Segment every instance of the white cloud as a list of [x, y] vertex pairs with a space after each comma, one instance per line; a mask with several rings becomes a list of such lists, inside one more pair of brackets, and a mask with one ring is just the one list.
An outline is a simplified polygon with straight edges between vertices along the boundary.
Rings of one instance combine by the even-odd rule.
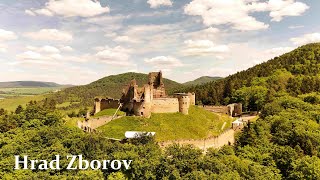
[[69, 46], [63, 46], [59, 48], [61, 49], [60, 50], [64, 51], [69, 52], [73, 51], [73, 48]]
[[18, 59], [25, 60], [38, 60], [43, 58], [43, 56], [39, 53], [31, 51], [27, 51], [21, 54], [19, 54], [16, 56]]
[[298, 45], [302, 45], [310, 43], [320, 42], [320, 33], [312, 33], [310, 34], [305, 34], [299, 37], [292, 38], [289, 40], [293, 42], [293, 44]]
[[102, 14], [107, 13], [110, 11], [109, 7], [101, 7], [100, 2], [96, 1], [88, 0], [76, 0], [78, 1], [72, 0], [49, 0], [46, 4], [44, 8], [38, 9], [30, 9], [25, 11], [27, 14], [32, 15], [41, 15], [52, 16], [55, 14], [60, 15], [66, 17], [80, 16], [81, 17], [90, 17]]
[[163, 69], [164, 68], [171, 68], [184, 66], [182, 62], [174, 57], [170, 56], [158, 56], [150, 59], [145, 59], [144, 61], [148, 64], [150, 64], [157, 68]]
[[105, 47], [98, 49], [101, 51], [99, 51], [94, 55], [96, 59], [100, 62], [102, 62], [110, 65], [121, 66], [129, 66], [133, 63], [129, 60], [130, 56], [131, 50], [126, 48], [120, 47], [122, 46], [117, 46], [113, 48], [109, 47], [110, 46], [105, 46]]
[[223, 60], [223, 56], [220, 55], [223, 54], [229, 51], [229, 47], [226, 45], [218, 45], [209, 40], [195, 40], [197, 41], [192, 40], [188, 40], [184, 42], [186, 45], [186, 49], [185, 49], [181, 52], [185, 55], [190, 56], [201, 56], [214, 55], [218, 58]]
[[55, 54], [60, 53], [60, 50], [55, 47], [47, 45], [45, 46], [40, 47], [30, 46], [25, 47], [29, 50], [41, 53]]
[[272, 55], [272, 57], [275, 57], [291, 51], [294, 50], [294, 47], [276, 47], [278, 48], [273, 48], [266, 50], [265, 51], [266, 54]]
[[70, 32], [54, 29], [42, 29], [37, 32], [33, 32], [25, 33], [25, 36], [32, 39], [39, 40], [59, 41], [71, 41], [73, 38], [72, 34]]
[[113, 38], [117, 36], [117, 33], [112, 32], [108, 32], [107, 34], [106, 32], [104, 36], [108, 38]]
[[36, 13], [30, 10], [25, 10], [25, 13], [31, 16], [36, 16]]
[[130, 36], [118, 36], [113, 39], [115, 42], [126, 43], [137, 43], [140, 41], [138, 39], [129, 37]]
[[0, 52], [3, 53], [7, 52], [7, 50], [8, 46], [4, 44], [0, 44]]
[[216, 28], [211, 27], [197, 31], [190, 32], [182, 34], [188, 39], [201, 39], [214, 40], [220, 38], [222, 34], [220, 30]]
[[249, 13], [260, 12], [271, 12], [269, 14], [273, 21], [280, 21], [286, 16], [299, 16], [303, 14], [309, 7], [305, 4], [300, 2], [295, 2], [295, 0], [271, 0], [264, 2], [257, 1], [239, 0], [230, 0], [226, 1], [216, 0], [194, 0], [184, 7], [185, 14], [197, 16], [201, 16], [204, 24], [208, 26], [213, 25], [231, 25], [233, 29], [242, 30], [242, 31], [257, 30], [265, 29], [269, 27], [269, 25], [257, 20]]
[[269, 2], [270, 10], [271, 8], [270, 16], [272, 17], [272, 21], [276, 21], [278, 22], [282, 20], [284, 16], [299, 16], [303, 14], [309, 7], [305, 4], [300, 2], [296, 2], [293, 0], [286, 0], [288, 1], [282, 0], [270, 0]]
[[0, 41], [4, 41], [13, 40], [17, 39], [17, 35], [15, 33], [11, 31], [7, 31], [3, 29], [0, 29]]
[[54, 15], [53, 12], [49, 11], [51, 10], [45, 9], [36, 9], [38, 10], [34, 10], [33, 12], [36, 16], [37, 13], [39, 15], [52, 16]]
[[290, 29], [297, 29], [305, 27], [302, 25], [298, 25], [294, 26], [295, 25], [287, 27]]
[[268, 28], [268, 25], [262, 22], [258, 21], [252, 16], [249, 15], [249, 11], [247, 7], [246, 3], [241, 0], [230, 0], [226, 1], [216, 0], [194, 0], [184, 7], [184, 12], [189, 15], [201, 16], [204, 24], [208, 26], [215, 25], [220, 25], [229, 24], [235, 29], [244, 31], [255, 30], [259, 30]]
[[156, 8], [162, 6], [172, 6], [173, 2], [172, 4], [171, 0], [149, 0], [147, 1], [151, 8]]

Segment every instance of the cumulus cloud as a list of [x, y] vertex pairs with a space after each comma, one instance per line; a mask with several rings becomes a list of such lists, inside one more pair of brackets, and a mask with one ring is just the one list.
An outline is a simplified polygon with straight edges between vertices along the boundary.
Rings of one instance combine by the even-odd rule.
[[223, 54], [229, 51], [230, 50], [228, 46], [226, 45], [218, 45], [209, 40], [188, 40], [184, 42], [186, 46], [186, 48], [181, 52], [185, 55], [190, 56], [201, 56], [214, 55], [217, 57], [215, 58], [223, 59], [223, 56], [220, 55]]
[[46, 3], [44, 8], [38, 9], [29, 9], [24, 12], [28, 14], [33, 16], [38, 15], [53, 16], [54, 14], [59, 15], [66, 17], [72, 17], [76, 16], [83, 17], [91, 17], [105, 13], [107, 13], [110, 11], [109, 7], [101, 7], [100, 3], [98, 1], [86, 0], [76, 0], [78, 1], [70, 0], [48, 0], [50, 1]]
[[249, 15], [249, 11], [245, 2], [241, 0], [237, 1], [234, 0], [230, 1], [210, 0], [194, 0], [184, 7], [184, 12], [189, 15], [201, 16], [204, 24], [208, 26], [215, 25], [231, 24], [234, 29], [246, 31], [251, 30], [257, 30], [264, 29], [268, 28], [268, 25], [262, 22], [258, 21], [252, 16]]
[[172, 4], [171, 0], [149, 0], [147, 1], [151, 8], [156, 8], [162, 6], [172, 6], [173, 2]]
[[42, 29], [36, 32], [31, 32], [25, 33], [25, 36], [32, 39], [39, 40], [57, 41], [71, 41], [73, 38], [72, 34], [70, 32], [54, 29]]
[[14, 32], [5, 30], [4, 29], [0, 29], [0, 41], [4, 41], [13, 40], [17, 39], [17, 36]]
[[303, 14], [309, 7], [305, 4], [294, 0], [270, 0], [266, 2], [255, 1], [239, 0], [222, 1], [218, 0], [194, 0], [184, 7], [184, 12], [189, 15], [201, 16], [204, 24], [208, 26], [213, 25], [226, 25], [230, 24], [234, 30], [235, 29], [245, 31], [267, 29], [269, 25], [257, 20], [256, 18], [250, 15], [250, 13], [259, 12], [270, 12], [269, 14], [273, 21], [280, 21], [286, 16], [299, 16]]
[[176, 58], [171, 56], [159, 56], [148, 59], [143, 60], [148, 64], [152, 65], [156, 68], [160, 68], [161, 69], [165, 68], [169, 69], [171, 68], [184, 66], [182, 62]]
[[272, 17], [272, 21], [280, 22], [285, 16], [299, 16], [303, 14], [309, 7], [305, 4], [301, 2], [296, 2], [293, 0], [270, 0], [268, 4], [271, 11], [270, 13], [270, 17]]
[[100, 62], [102, 62], [111, 65], [125, 66], [129, 66], [133, 63], [129, 60], [130, 56], [131, 50], [120, 46], [113, 47], [106, 46], [104, 47], [97, 48], [99, 51], [94, 55], [96, 59]]
[[294, 43], [292, 44], [298, 45], [302, 45], [310, 43], [320, 42], [320, 33], [312, 33], [308, 34], [305, 34], [299, 37], [291, 38], [290, 40]]

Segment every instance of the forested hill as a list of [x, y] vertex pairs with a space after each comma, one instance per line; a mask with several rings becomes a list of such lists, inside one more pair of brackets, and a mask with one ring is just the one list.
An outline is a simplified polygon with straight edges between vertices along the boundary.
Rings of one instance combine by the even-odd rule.
[[0, 82], [0, 88], [10, 88], [27, 87], [57, 87], [64, 86], [53, 82], [49, 82], [33, 81], [11, 81], [9, 82]]
[[[68, 102], [82, 102], [79, 104], [87, 105], [91, 105], [93, 102], [93, 98], [97, 96], [102, 96], [106, 97], [119, 98], [121, 97], [122, 89], [133, 79], [135, 79], [140, 87], [144, 84], [148, 83], [148, 75], [146, 74], [129, 72], [129, 73], [108, 76], [93, 82], [87, 85], [73, 87], [65, 89], [59, 92], [52, 95], [55, 100], [59, 103]], [[173, 92], [173, 90], [181, 88], [183, 85], [171, 80], [164, 78], [164, 82], [167, 92]]]
[[184, 85], [188, 85], [186, 86], [193, 85], [199, 85], [214, 81], [221, 79], [223, 78], [221, 77], [213, 77], [207, 76], [204, 76], [200, 77], [192, 81], [189, 81], [182, 84]]
[[277, 92], [282, 91], [295, 96], [303, 93], [307, 93], [320, 90], [320, 43], [313, 43], [298, 48], [290, 52], [248, 69], [244, 71], [239, 72], [224, 79], [189, 88], [184, 91], [195, 91], [197, 95], [197, 101], [206, 104], [226, 104], [231, 102], [240, 101], [246, 104], [250, 108], [259, 108], [259, 103], [255, 102], [259, 99], [260, 105], [265, 101], [253, 96], [264, 96], [266, 94], [266, 100], [271, 97]]

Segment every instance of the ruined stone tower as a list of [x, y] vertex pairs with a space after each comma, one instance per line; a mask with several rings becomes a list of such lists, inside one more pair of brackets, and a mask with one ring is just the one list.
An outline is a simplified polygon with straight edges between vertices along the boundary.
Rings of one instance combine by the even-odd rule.
[[190, 102], [190, 100], [188, 94], [182, 93], [178, 93], [174, 95], [178, 98], [179, 106], [179, 112], [181, 112], [183, 114], [187, 115], [189, 110]]
[[161, 98], [166, 96], [165, 89], [162, 76], [162, 72], [161, 71], [159, 72], [153, 72], [149, 73], [148, 78], [149, 78], [149, 82], [148, 83], [151, 87], [153, 91], [153, 98]]

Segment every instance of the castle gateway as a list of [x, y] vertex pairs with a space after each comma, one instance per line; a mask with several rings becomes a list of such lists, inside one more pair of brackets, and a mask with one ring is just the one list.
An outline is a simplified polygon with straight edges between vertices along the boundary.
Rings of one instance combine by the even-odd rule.
[[168, 96], [166, 93], [161, 71], [159, 72], [153, 72], [149, 73], [148, 78], [148, 84], [144, 84], [143, 87], [138, 87], [136, 80], [132, 80], [127, 87], [123, 89], [122, 96], [120, 100], [110, 99], [104, 99], [96, 98], [95, 101], [94, 111], [97, 113], [105, 109], [114, 108], [121, 108], [122, 111], [126, 112], [126, 115], [131, 116], [140, 116], [149, 118], [151, 115], [151, 113], [173, 113], [180, 112], [184, 114], [188, 114], [189, 109], [190, 105], [195, 105], [195, 93], [177, 93], [172, 96]]

